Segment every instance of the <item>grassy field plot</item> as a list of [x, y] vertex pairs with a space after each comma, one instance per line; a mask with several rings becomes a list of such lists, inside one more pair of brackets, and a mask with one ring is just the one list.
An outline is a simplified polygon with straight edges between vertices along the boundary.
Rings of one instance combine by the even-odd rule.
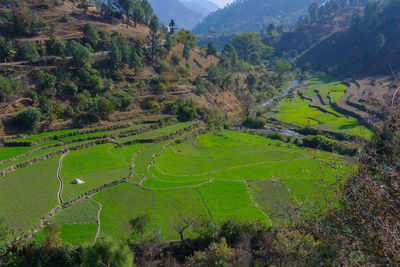
[[196, 122], [181, 122], [183, 123], [179, 123], [156, 129], [140, 134], [128, 137], [121, 138], [116, 140], [120, 143], [125, 143], [131, 141], [144, 139], [148, 140], [149, 139], [154, 139], [167, 135], [171, 134], [186, 128], [192, 125], [196, 124]]
[[101, 234], [111, 235], [116, 238], [126, 239], [131, 232], [129, 224], [129, 220], [140, 214], [145, 213], [150, 216], [151, 222], [146, 231], [148, 233], [156, 227], [161, 233], [162, 237], [168, 239], [178, 239], [178, 234], [173, 230], [172, 225], [179, 222], [180, 216], [191, 216], [195, 217], [202, 216], [208, 216], [207, 211], [202, 202], [200, 196], [195, 190], [191, 189], [167, 191], [153, 191], [143, 190], [134, 185], [128, 184], [123, 184], [97, 194], [93, 198], [104, 206], [101, 215], [102, 230]]
[[251, 221], [257, 220], [265, 222], [266, 224], [270, 224], [270, 219], [256, 207], [252, 201], [248, 193], [246, 183], [239, 181], [215, 181], [208, 184], [202, 185], [199, 190], [213, 217], [216, 222], [220, 222], [232, 217], [236, 217], [236, 216], [247, 219]]
[[49, 212], [50, 210], [58, 205], [56, 193], [59, 185], [56, 175], [58, 166], [59, 156], [47, 160], [39, 162], [33, 165], [19, 169], [0, 180], [0, 216], [5, 217], [7, 223], [12, 226], [15, 230], [26, 230], [38, 223], [40, 218]]
[[[118, 179], [128, 175], [129, 173], [129, 164], [120, 157], [109, 151], [115, 144], [102, 144], [75, 151], [70, 151], [64, 159], [61, 174], [61, 176], [64, 182], [64, 189], [62, 195], [65, 202], [93, 188]], [[85, 182], [84, 184], [76, 185], [71, 183], [76, 177]]]
[[[97, 223], [97, 214], [99, 209], [99, 205], [95, 202], [89, 199], [85, 199], [69, 207], [62, 210], [52, 218], [49, 222], [61, 225], [61, 237], [63, 242], [70, 245], [88, 245], [92, 243], [98, 228]], [[35, 236], [34, 239], [40, 242], [44, 241], [45, 236], [42, 228]]]

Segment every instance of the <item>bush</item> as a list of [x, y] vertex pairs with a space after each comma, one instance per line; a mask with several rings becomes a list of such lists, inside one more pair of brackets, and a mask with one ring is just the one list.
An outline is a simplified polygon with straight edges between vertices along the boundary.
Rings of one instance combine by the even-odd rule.
[[205, 87], [205, 83], [203, 79], [200, 75], [198, 75], [195, 80], [194, 83], [195, 89], [195, 93], [199, 95], [202, 94], [204, 94], [206, 92]]
[[39, 71], [38, 78], [38, 82], [37, 86], [39, 93], [50, 95], [54, 96], [56, 93], [56, 77], [53, 75], [48, 73], [40, 72]]
[[39, 109], [33, 107], [29, 107], [29, 108], [17, 114], [14, 120], [14, 121], [17, 125], [21, 127], [32, 131], [37, 129], [39, 126], [42, 115]]
[[94, 24], [88, 23], [84, 26], [83, 30], [84, 38], [83, 36], [83, 41], [86, 43], [90, 44], [92, 48], [96, 48], [98, 45], [100, 41], [100, 37], [98, 32], [93, 25]]
[[254, 118], [254, 117], [249, 116], [243, 121], [242, 125], [245, 127], [249, 128], [262, 129], [264, 126], [266, 122], [266, 119], [261, 117]]
[[327, 151], [333, 151], [333, 150], [342, 154], [355, 155], [357, 152], [357, 147], [351, 146], [347, 146], [342, 143], [332, 139], [330, 139], [324, 136], [320, 135], [315, 135], [317, 136], [307, 136], [303, 138], [303, 146], [312, 148], [316, 148], [321, 149]]
[[26, 42], [22, 44], [19, 50], [20, 57], [22, 60], [31, 61], [35, 61], [39, 59], [40, 59], [40, 57], [34, 44], [29, 42]]
[[96, 116], [100, 117], [102, 119], [108, 119], [109, 115], [110, 115], [114, 112], [115, 108], [112, 102], [106, 98], [104, 97], [98, 97], [100, 98], [96, 98], [89, 109], [89, 113]]
[[129, 94], [124, 91], [119, 91], [108, 94], [107, 94], [106, 98], [110, 100], [116, 108], [120, 109], [124, 109], [131, 105], [133, 101], [133, 99]]
[[24, 7], [21, 7], [17, 9], [13, 9], [11, 21], [13, 31], [19, 34], [35, 35], [41, 32], [41, 31], [47, 27], [47, 23], [41, 20], [39, 16], [38, 16], [34, 13], [28, 8]]
[[10, 95], [14, 92], [14, 89], [8, 78], [1, 76], [0, 77], [0, 101], [1, 101], [6, 97]]

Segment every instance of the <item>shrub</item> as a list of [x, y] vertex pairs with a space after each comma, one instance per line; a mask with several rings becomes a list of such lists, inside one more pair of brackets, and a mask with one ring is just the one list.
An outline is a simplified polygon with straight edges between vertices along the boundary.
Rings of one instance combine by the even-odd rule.
[[7, 96], [11, 95], [14, 91], [14, 89], [8, 78], [1, 76], [0, 77], [0, 101], [1, 101]]
[[83, 30], [84, 38], [83, 36], [83, 41], [90, 44], [92, 48], [96, 48], [98, 45], [100, 41], [100, 37], [98, 32], [93, 25], [94, 24], [88, 23], [84, 26]]
[[92, 52], [86, 47], [80, 44], [74, 40], [73, 40], [68, 43], [67, 47], [68, 53], [72, 58], [70, 61], [72, 65], [73, 65], [79, 68], [83, 68], [90, 69], [94, 62], [94, 58]]
[[250, 116], [246, 118], [242, 123], [243, 126], [249, 128], [262, 129], [264, 126], [266, 122], [266, 120], [265, 118], [257, 117], [255, 118]]
[[78, 87], [74, 82], [71, 81], [65, 85], [63, 89], [63, 91], [66, 95], [75, 96], [78, 92], [79, 88]]
[[156, 101], [149, 99], [148, 99], [145, 104], [144, 106], [147, 110], [148, 109], [155, 111], [159, 109], [159, 105]]
[[42, 115], [39, 109], [33, 107], [29, 107], [29, 108], [17, 114], [14, 121], [17, 125], [23, 128], [25, 128], [32, 131], [37, 129], [39, 126]]
[[90, 108], [89, 109], [89, 113], [93, 115], [95, 115], [101, 118], [102, 119], [108, 119], [109, 115], [110, 115], [114, 112], [115, 108], [112, 102], [106, 98], [104, 97], [99, 97], [94, 100]]
[[47, 27], [47, 23], [41, 20], [39, 16], [38, 16], [34, 13], [28, 8], [24, 7], [19, 7], [21, 8], [14, 9], [12, 13], [11, 23], [13, 27], [12, 26], [13, 31], [19, 34], [35, 35], [39, 33], [44, 29]]
[[40, 72], [39, 71], [38, 78], [38, 82], [37, 86], [39, 93], [42, 93], [48, 95], [53, 95], [53, 97], [56, 93], [56, 77], [53, 75], [48, 73]]
[[205, 84], [203, 78], [199, 75], [198, 75], [195, 80], [194, 83], [195, 89], [195, 93], [199, 95], [200, 94], [201, 94], [205, 93], [206, 89], [205, 91]]
[[124, 109], [128, 107], [133, 101], [133, 99], [129, 94], [124, 91], [119, 91], [108, 94], [107, 94], [106, 98], [110, 100], [116, 108], [120, 109]]
[[26, 42], [22, 44], [19, 50], [19, 53], [22, 60], [31, 61], [35, 61], [39, 59], [40, 59], [40, 57], [34, 44], [29, 42]]
[[318, 135], [314, 136], [307, 136], [303, 138], [303, 146], [312, 148], [316, 148], [321, 149], [327, 151], [331, 151], [333, 150], [343, 154], [355, 155], [357, 152], [357, 147], [351, 146], [347, 146], [342, 143], [332, 139], [326, 137], [321, 135]]

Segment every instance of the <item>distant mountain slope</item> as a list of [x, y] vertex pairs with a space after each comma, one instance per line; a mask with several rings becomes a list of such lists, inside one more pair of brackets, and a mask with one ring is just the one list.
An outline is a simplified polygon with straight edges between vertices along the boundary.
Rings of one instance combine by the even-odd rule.
[[181, 0], [181, 1], [187, 8], [202, 14], [202, 15], [206, 16], [211, 13], [214, 12], [220, 8], [215, 4], [209, 1], [205, 0]]
[[271, 23], [290, 25], [294, 25], [298, 17], [306, 13], [308, 6], [313, 2], [323, 2], [323, 0], [313, 1], [315, 0], [237, 0], [233, 3], [228, 5], [224, 8], [217, 11], [209, 15], [198, 25], [192, 30], [196, 33], [208, 33], [210, 28], [214, 31], [225, 33], [252, 31], [259, 31], [264, 27]]
[[317, 43], [303, 53], [297, 61], [298, 66], [311, 66], [315, 69], [321, 70], [335, 74], [351, 76], [356, 74], [367, 75], [371, 75], [382, 74], [391, 75], [391, 67], [396, 73], [400, 71], [400, 37], [399, 33], [400, 29], [400, 1], [396, 0], [387, 2], [383, 4], [379, 2], [370, 2], [364, 9], [364, 16], [359, 18], [353, 22], [352, 26], [347, 29], [338, 31]]
[[168, 25], [173, 18], [178, 28], [182, 28], [191, 29], [201, 21], [204, 16], [199, 12], [194, 11], [188, 8], [181, 2], [177, 0], [149, 0], [153, 8], [155, 13], [159, 18], [161, 23]]

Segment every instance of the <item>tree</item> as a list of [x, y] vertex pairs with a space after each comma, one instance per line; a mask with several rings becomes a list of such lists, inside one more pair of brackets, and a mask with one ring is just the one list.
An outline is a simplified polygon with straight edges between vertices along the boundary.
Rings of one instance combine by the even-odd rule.
[[137, 74], [137, 73], [143, 66], [142, 60], [141, 60], [140, 56], [136, 53], [136, 49], [135, 48], [131, 48], [130, 59], [129, 63], [130, 67], [135, 69], [135, 74]]
[[249, 59], [249, 55], [253, 53], [257, 53], [262, 59], [267, 59], [273, 52], [273, 48], [264, 44], [261, 39], [261, 37], [258, 33], [252, 32], [244, 32], [246, 33], [235, 34], [233, 38], [229, 41], [235, 48], [237, 52], [240, 59], [247, 60]]
[[287, 72], [291, 70], [292, 69], [292, 65], [287, 61], [277, 60], [272, 68], [272, 70], [278, 74], [279, 85], [280, 84], [282, 84], [283, 75]]
[[98, 32], [93, 25], [94, 24], [88, 23], [84, 26], [83, 31], [84, 36], [83, 38], [84, 42], [89, 43], [93, 49], [94, 48], [97, 47], [100, 41], [100, 37]]
[[32, 131], [36, 130], [39, 126], [40, 120], [42, 116], [41, 112], [38, 108], [30, 107], [17, 114], [15, 118], [15, 122], [17, 125]]
[[117, 43], [112, 43], [111, 49], [109, 53], [109, 57], [111, 65], [111, 67], [115, 70], [119, 69], [120, 65], [121, 67], [122, 59], [122, 54], [117, 45], [115, 44]]
[[245, 82], [251, 90], [252, 89], [254, 88], [254, 87], [257, 83], [257, 76], [253, 74], [248, 74], [245, 80]]
[[169, 25], [169, 32], [170, 34], [174, 34], [175, 32], [175, 22], [172, 18]]
[[183, 49], [182, 56], [185, 58], [186, 62], [190, 59], [190, 46], [187, 44], [185, 44]]
[[210, 42], [207, 47], [207, 56], [211, 55], [216, 56], [217, 56], [218, 50], [217, 52], [217, 48], [213, 42]]
[[56, 77], [53, 75], [49, 73], [39, 72], [38, 77], [38, 81], [37, 86], [39, 93], [40, 93], [53, 96], [56, 95], [57, 90], [56, 89]]
[[129, 17], [132, 11], [135, 4], [135, 0], [118, 0], [118, 4], [121, 9], [125, 12], [126, 20], [126, 26], [128, 29], [129, 21]]
[[10, 95], [14, 92], [14, 89], [12, 85], [8, 79], [6, 77], [0, 76], [0, 101], [4, 100], [4, 98]]
[[311, 3], [308, 9], [308, 13], [310, 18], [312, 22], [316, 21], [318, 17], [319, 6], [318, 3], [314, 2], [312, 3]]
[[183, 242], [185, 241], [184, 236], [184, 232], [194, 225], [194, 221], [195, 221], [193, 217], [189, 215], [188, 216], [182, 215], [180, 215], [176, 218], [172, 219], [172, 220], [170, 223], [172, 228], [179, 234], [181, 242]]
[[141, 237], [142, 241], [144, 236], [144, 235], [146, 227], [147, 227], [150, 221], [150, 218], [148, 214], [140, 214], [130, 220], [129, 223], [133, 234], [139, 233]]
[[94, 102], [90, 108], [89, 108], [92, 115], [100, 117], [102, 119], [108, 119], [109, 116], [114, 112], [115, 108], [112, 102], [106, 98], [104, 97], [98, 97], [100, 98], [96, 98]]
[[376, 45], [378, 50], [383, 48], [385, 45], [386, 41], [385, 36], [381, 33], [379, 33], [376, 37]]
[[133, 99], [127, 92], [123, 91], [115, 91], [117, 92], [113, 92], [106, 95], [106, 98], [110, 100], [115, 107], [119, 109], [124, 109], [131, 105], [133, 101]]
[[205, 83], [203, 79], [200, 75], [198, 75], [195, 80], [194, 83], [196, 90], [196, 94], [201, 94], [205, 92]]
[[151, 5], [148, 0], [142, 0], [141, 2], [143, 10], [144, 10], [144, 14], [145, 20], [146, 25], [149, 25], [151, 18], [153, 15], [153, 9]]
[[11, 232], [9, 226], [5, 224], [5, 219], [2, 217], [0, 217], [0, 252], [4, 251], [8, 244], [8, 240]]
[[61, 247], [62, 243], [62, 240], [60, 236], [61, 234], [61, 224], [55, 224], [52, 223], [45, 225], [44, 229], [45, 237], [45, 246], [49, 248], [57, 248]]
[[159, 39], [158, 35], [159, 27], [158, 17], [154, 15], [151, 17], [150, 26], [150, 30], [151, 48], [151, 59], [153, 60], [158, 43], [158, 39]]
[[19, 50], [19, 53], [22, 60], [31, 61], [35, 61], [39, 59], [40, 59], [40, 57], [38, 53], [34, 44], [30, 42], [26, 42], [24, 43], [23, 43]]
[[112, 240], [108, 238], [99, 238], [93, 246], [87, 247], [83, 249], [82, 254], [82, 260], [83, 266], [92, 267], [106, 266], [109, 267], [129, 267], [133, 265], [133, 261], [134, 257], [129, 247], [125, 243]]
[[133, 9], [133, 14], [134, 26], [136, 29], [137, 25], [138, 24], [143, 24], [146, 22], [145, 17], [145, 12], [141, 3], [141, 1], [135, 1], [135, 3]]
[[272, 23], [270, 23], [267, 28], [267, 32], [268, 34], [272, 34], [274, 32], [276, 28], [274, 24]]
[[206, 250], [202, 251], [196, 251], [193, 256], [188, 259], [186, 266], [192, 267], [203, 266], [239, 266], [242, 264], [235, 264], [232, 262], [232, 258], [234, 250], [229, 247], [228, 246], [225, 238], [221, 238], [220, 243], [213, 242]]
[[70, 61], [72, 65], [74, 65], [79, 68], [81, 68], [90, 69], [94, 62], [94, 57], [92, 52], [86, 47], [80, 44], [74, 40], [73, 40], [68, 43], [67, 47], [68, 53], [72, 58]]

